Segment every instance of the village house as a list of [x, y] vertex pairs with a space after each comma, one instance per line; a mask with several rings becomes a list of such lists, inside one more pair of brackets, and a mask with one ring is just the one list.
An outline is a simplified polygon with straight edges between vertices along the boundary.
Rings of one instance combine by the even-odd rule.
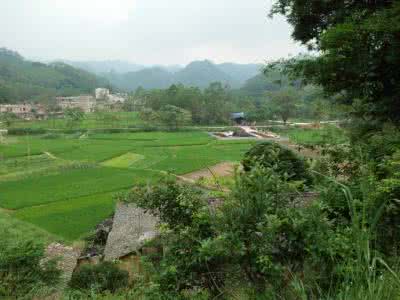
[[112, 94], [108, 89], [104, 88], [97, 88], [95, 91], [95, 95], [96, 101], [104, 101], [105, 103], [112, 104], [123, 103], [126, 101], [127, 95], [127, 94], [118, 93], [116, 94]]
[[67, 109], [73, 109], [77, 108], [81, 109], [84, 113], [89, 113], [94, 111], [96, 104], [96, 100], [93, 96], [89, 95], [79, 95], [81, 96], [67, 97], [56, 97], [57, 104], [60, 106], [63, 111]]
[[107, 100], [109, 98], [110, 92], [108, 89], [104, 88], [97, 88], [95, 91], [95, 96], [96, 100]]
[[34, 112], [34, 105], [27, 103], [23, 103], [19, 104], [1, 104], [0, 107], [0, 113], [10, 113], [16, 115], [17, 117], [26, 119], [32, 117]]

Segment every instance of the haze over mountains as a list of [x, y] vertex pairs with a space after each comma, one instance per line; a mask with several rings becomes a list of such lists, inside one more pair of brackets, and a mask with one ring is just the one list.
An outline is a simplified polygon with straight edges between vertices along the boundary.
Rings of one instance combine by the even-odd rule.
[[220, 82], [234, 89], [248, 90], [249, 86], [251, 91], [246, 94], [261, 94], [267, 82], [265, 76], [259, 77], [261, 65], [253, 64], [238, 64], [232, 63], [216, 64], [207, 60], [193, 62], [184, 67], [180, 66], [159, 66], [147, 67], [142, 65], [121, 61], [74, 62], [70, 61], [46, 63], [32, 61], [25, 59], [15, 51], [0, 48], [0, 102], [7, 103], [26, 101], [34, 101], [44, 99], [50, 99], [56, 95], [72, 95], [92, 93], [96, 87], [105, 86], [122, 91], [135, 91], [139, 86], [148, 89], [162, 89], [167, 88], [171, 85], [180, 83], [186, 86], [193, 86], [201, 88], [207, 88], [211, 82]]
[[133, 91], [139, 87], [147, 89], [162, 88], [166, 88], [175, 83], [181, 83], [185, 85], [203, 88], [207, 87], [210, 83], [218, 81], [228, 85], [234, 88], [240, 88], [249, 79], [260, 73], [261, 64], [241, 64], [231, 63], [215, 64], [207, 59], [203, 61], [195, 61], [189, 64], [185, 67], [177, 66], [155, 66], [147, 67], [142, 65], [119, 61], [88, 61], [84, 62], [64, 61], [72, 66], [83, 69], [101, 76], [107, 78], [111, 84], [120, 89], [127, 91]]

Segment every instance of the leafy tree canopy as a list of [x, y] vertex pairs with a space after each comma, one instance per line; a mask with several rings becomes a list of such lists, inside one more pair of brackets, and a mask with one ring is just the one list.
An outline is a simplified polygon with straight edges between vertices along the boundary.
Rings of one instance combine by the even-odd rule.
[[400, 3], [393, 1], [316, 1], [294, 0], [279, 0], [275, 4], [271, 14], [283, 14], [294, 27], [293, 38], [320, 51], [321, 55], [310, 59], [301, 59], [294, 62], [292, 69], [295, 73], [302, 74], [305, 78], [323, 86], [326, 92], [333, 94], [342, 93], [341, 101], [354, 106], [356, 116], [365, 120], [390, 121], [400, 124], [400, 75], [399, 71], [400, 61]]

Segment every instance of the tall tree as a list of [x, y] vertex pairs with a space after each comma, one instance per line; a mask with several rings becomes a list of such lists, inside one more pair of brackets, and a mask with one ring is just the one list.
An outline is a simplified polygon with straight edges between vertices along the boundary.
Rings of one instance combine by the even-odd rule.
[[299, 96], [293, 88], [287, 88], [274, 92], [270, 92], [268, 95], [271, 99], [270, 103], [272, 104], [272, 108], [273, 112], [281, 117], [282, 121], [286, 124], [288, 119], [294, 116], [296, 112], [297, 108], [296, 104], [297, 104]]
[[400, 55], [400, 1], [381, 0], [369, 1], [322, 1], [300, 0], [277, 0], [271, 12], [271, 14], [283, 14], [294, 27], [293, 38], [319, 51], [321, 55], [312, 59], [302, 59], [293, 65], [293, 71], [304, 74], [307, 79], [323, 86], [326, 92], [333, 94], [341, 93], [345, 96], [341, 98], [343, 103], [355, 105], [356, 116], [365, 120], [391, 121], [400, 125]]
[[190, 112], [184, 109], [171, 105], [167, 105], [161, 109], [159, 113], [159, 117], [161, 122], [166, 125], [169, 129], [175, 130], [184, 125], [188, 124], [191, 120], [191, 116]]

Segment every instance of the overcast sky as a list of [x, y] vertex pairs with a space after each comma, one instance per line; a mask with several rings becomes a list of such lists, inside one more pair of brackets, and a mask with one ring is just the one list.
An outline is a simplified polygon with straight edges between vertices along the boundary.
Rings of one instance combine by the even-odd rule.
[[290, 36], [291, 28], [282, 18], [269, 19], [267, 15], [273, 1], [269, 0], [0, 0], [0, 47], [6, 47], [18, 51], [24, 56], [30, 58], [50, 60], [59, 59], [82, 60], [108, 60], [115, 59], [150, 65], [157, 64], [186, 64], [192, 60], [209, 59], [218, 62], [262, 63], [269, 60], [299, 53], [305, 49], [292, 41]]

